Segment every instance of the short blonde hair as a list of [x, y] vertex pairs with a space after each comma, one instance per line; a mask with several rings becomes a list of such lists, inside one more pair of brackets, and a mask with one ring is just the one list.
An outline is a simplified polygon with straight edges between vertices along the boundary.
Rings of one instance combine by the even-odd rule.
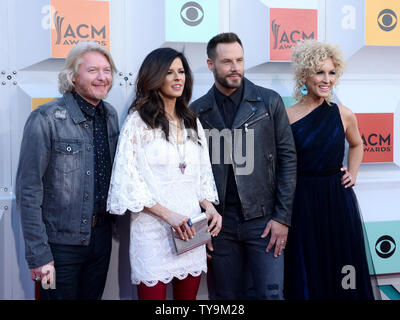
[[59, 92], [62, 94], [70, 92], [74, 89], [74, 85], [72, 79], [77, 73], [79, 66], [82, 62], [81, 58], [85, 53], [93, 51], [98, 52], [104, 55], [110, 64], [112, 73], [113, 76], [117, 71], [115, 64], [108, 50], [101, 45], [95, 42], [91, 41], [85, 41], [79, 43], [72, 48], [69, 53], [66, 59], [64, 68], [60, 72], [58, 76], [58, 82]]
[[[294, 97], [297, 101], [301, 101], [304, 97], [301, 93], [301, 89], [304, 84], [306, 79], [320, 70], [322, 66], [322, 62], [327, 58], [331, 58], [334, 65], [337, 81], [343, 73], [345, 66], [345, 60], [342, 52], [337, 46], [332, 44], [319, 42], [315, 40], [306, 40], [301, 42], [294, 47], [292, 54], [292, 58], [294, 69], [295, 82]], [[330, 103], [331, 98], [330, 95], [326, 102]], [[334, 84], [337, 85], [338, 81]]]

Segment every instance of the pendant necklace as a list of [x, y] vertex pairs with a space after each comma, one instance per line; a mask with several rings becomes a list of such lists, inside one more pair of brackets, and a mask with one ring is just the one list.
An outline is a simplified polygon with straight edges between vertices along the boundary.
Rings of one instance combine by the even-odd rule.
[[179, 165], [178, 167], [183, 175], [187, 166], [187, 165], [185, 161], [185, 154], [186, 142], [185, 142], [183, 137], [185, 136], [184, 134], [184, 130], [183, 121], [181, 121], [181, 129], [182, 141], [183, 153], [181, 154], [178, 141], [178, 135], [177, 133], [176, 145], [179, 158]]
[[[185, 161], [184, 162], [184, 158], [185, 150], [183, 152], [183, 156], [181, 156], [181, 155], [178, 144], [177, 143], [177, 148], [180, 160], [179, 165], [180, 166], [178, 166], [182, 174], [184, 174], [185, 169], [187, 165]], [[183, 149], [185, 149], [185, 145], [184, 143], [183, 145]]]

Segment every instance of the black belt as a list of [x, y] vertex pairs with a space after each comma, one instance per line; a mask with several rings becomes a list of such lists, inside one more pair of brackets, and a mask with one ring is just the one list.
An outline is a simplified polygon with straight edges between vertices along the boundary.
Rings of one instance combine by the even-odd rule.
[[334, 175], [340, 172], [341, 172], [341, 166], [339, 167], [322, 171], [306, 171], [298, 170], [297, 173], [298, 176], [305, 176], [318, 177], [329, 176]]
[[104, 225], [110, 221], [111, 220], [108, 214], [96, 214], [92, 216], [92, 227], [96, 227]]

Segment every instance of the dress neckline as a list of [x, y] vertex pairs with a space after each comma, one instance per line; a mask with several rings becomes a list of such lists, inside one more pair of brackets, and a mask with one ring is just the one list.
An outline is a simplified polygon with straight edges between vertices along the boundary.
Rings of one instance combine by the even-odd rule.
[[173, 139], [177, 146], [183, 146], [186, 142], [186, 141], [185, 137], [187, 136], [186, 132], [186, 128], [182, 119], [181, 122], [181, 138], [182, 140], [180, 144], [178, 141], [177, 130], [176, 121], [169, 121], [171, 125], [172, 122], [174, 127], [175, 127], [176, 131], [170, 128], [169, 131], [170, 135], [175, 139]]
[[308, 117], [312, 114], [317, 110], [321, 109], [323, 106], [328, 105], [325, 99], [324, 99], [322, 103], [311, 111], [299, 119], [295, 121], [292, 124], [291, 122], [291, 126], [295, 125], [300, 122], [304, 119]]

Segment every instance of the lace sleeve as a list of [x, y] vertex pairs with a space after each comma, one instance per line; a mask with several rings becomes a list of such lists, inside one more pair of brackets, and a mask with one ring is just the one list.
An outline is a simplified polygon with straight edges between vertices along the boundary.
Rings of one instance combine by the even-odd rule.
[[143, 178], [139, 164], [139, 159], [141, 151], [140, 134], [141, 127], [143, 127], [139, 120], [141, 120], [139, 116], [134, 114], [129, 114], [124, 124], [119, 138], [118, 145], [114, 162], [107, 202], [107, 210], [114, 214], [122, 215], [128, 210], [132, 212], [138, 212], [142, 211], [144, 207], [152, 207], [157, 203]]
[[217, 191], [213, 174], [211, 167], [210, 159], [207, 141], [204, 131], [199, 120], [197, 119], [198, 132], [201, 143], [200, 160], [201, 158], [200, 169], [200, 183], [198, 195], [199, 202], [207, 200], [217, 205], [219, 204], [218, 194]]

